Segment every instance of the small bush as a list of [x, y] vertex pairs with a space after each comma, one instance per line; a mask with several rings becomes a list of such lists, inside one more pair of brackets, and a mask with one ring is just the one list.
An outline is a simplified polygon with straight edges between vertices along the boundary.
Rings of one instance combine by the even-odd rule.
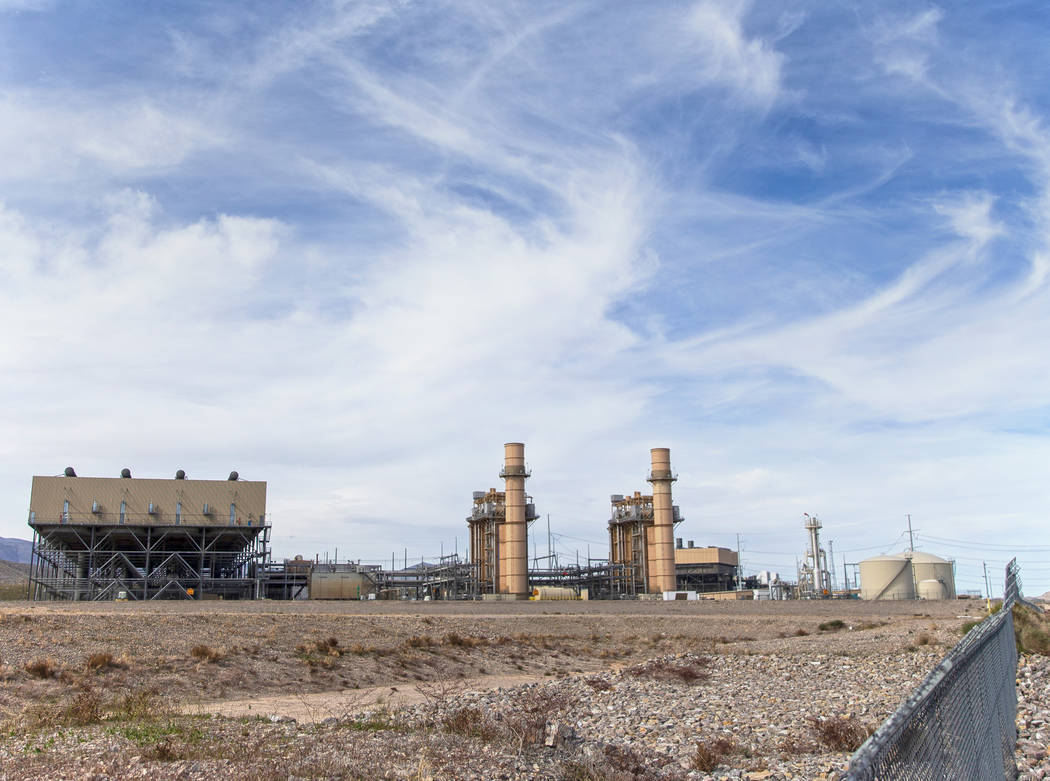
[[192, 657], [199, 660], [209, 662], [216, 662], [223, 658], [224, 654], [221, 650], [212, 648], [206, 645], [200, 644], [193, 647], [190, 652]]
[[1013, 609], [1015, 636], [1017, 648], [1020, 653], [1036, 653], [1046, 656], [1050, 656], [1050, 617], [1046, 614], [1040, 614], [1026, 607], [1016, 604]]
[[655, 659], [627, 668], [624, 672], [635, 677], [650, 678], [658, 680], [678, 682], [694, 685], [709, 678], [709, 673], [704, 669], [709, 663], [708, 659], [700, 657], [687, 657], [675, 659]]
[[44, 679], [53, 678], [56, 674], [56, 663], [51, 659], [38, 659], [25, 664], [24, 668], [27, 673], [33, 677]]
[[427, 636], [413, 636], [406, 641], [406, 645], [411, 648], [428, 648], [433, 645], [433, 640]]
[[600, 677], [590, 677], [584, 679], [584, 683], [596, 691], [605, 691], [610, 690], [614, 687], [612, 683]]
[[832, 751], [845, 752], [852, 752], [859, 748], [873, 731], [854, 717], [832, 717], [824, 718], [812, 716], [807, 719], [811, 735], [821, 744]]
[[472, 636], [462, 636], [457, 633], [453, 632], [445, 634], [442, 640], [443, 644], [463, 648], [471, 648], [488, 643], [484, 638]]
[[737, 752], [738, 748], [735, 742], [727, 737], [719, 737], [712, 740], [698, 741], [692, 760], [693, 769], [705, 772], [711, 772], [718, 766], [726, 755]]
[[809, 632], [802, 628], [798, 628], [793, 634], [797, 637], [804, 637], [809, 635]]
[[821, 631], [837, 631], [842, 630], [846, 626], [845, 622], [839, 619], [829, 621], [818, 624], [818, 629]]
[[929, 633], [923, 632], [916, 636], [915, 640], [915, 644], [919, 646], [926, 646], [935, 643], [934, 639]]
[[90, 670], [100, 671], [111, 668], [120, 668], [125, 667], [123, 663], [114, 658], [112, 654], [107, 652], [98, 652], [89, 655], [85, 661], [85, 667]]

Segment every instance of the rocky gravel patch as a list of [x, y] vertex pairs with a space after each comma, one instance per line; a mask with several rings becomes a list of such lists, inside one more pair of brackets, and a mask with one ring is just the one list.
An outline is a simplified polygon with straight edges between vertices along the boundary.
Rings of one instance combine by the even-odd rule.
[[[95, 779], [147, 778], [196, 780], [238, 776], [259, 779], [344, 778], [629, 780], [634, 779], [828, 779], [840, 777], [856, 743], [885, 718], [958, 640], [959, 606], [939, 607], [937, 616], [914, 612], [878, 613], [868, 608], [791, 605], [782, 616], [751, 606], [680, 608], [645, 615], [634, 605], [631, 613], [548, 615], [529, 605], [513, 613], [366, 615], [262, 615], [157, 611], [126, 639], [102, 640], [127, 617], [102, 609], [99, 613], [18, 611], [0, 617], [0, 637], [17, 639], [0, 660], [0, 710], [10, 716], [0, 736], [0, 781], [42, 778]], [[1023, 655], [1018, 670], [1018, 765], [1024, 779], [1047, 779], [1050, 668], [1046, 656]], [[361, 706], [365, 691], [346, 684], [391, 674], [388, 685], [414, 691], [416, 704], [348, 707], [298, 722], [284, 711], [286, 688], [276, 679], [290, 673], [301, 692], [332, 693]], [[187, 707], [221, 688], [234, 692], [272, 691], [281, 696], [252, 701], [268, 712], [241, 719], [206, 715]], [[198, 692], [198, 699], [151, 697], [143, 685], [158, 672], [185, 678], [179, 692]], [[53, 677], [35, 678], [24, 663], [39, 658], [43, 638], [52, 628], [59, 636]], [[523, 666], [535, 680], [526, 684], [474, 690], [470, 686], [493, 672], [519, 674]], [[94, 669], [83, 660], [95, 648], [113, 650], [112, 663]], [[217, 649], [224, 628], [223, 654], [213, 660], [189, 652], [198, 642]], [[139, 639], [163, 661], [147, 667]], [[89, 650], [75, 641], [78, 630], [94, 637]], [[126, 690], [143, 693], [130, 706], [119, 699]], [[155, 631], [177, 626], [186, 630], [172, 637]], [[247, 624], [236, 634], [226, 622]]]
[[1015, 757], [1022, 781], [1039, 781], [1050, 778], [1050, 658], [1036, 654], [1020, 656], [1017, 677], [1018, 707], [1017, 719], [1018, 731], [1018, 742]]

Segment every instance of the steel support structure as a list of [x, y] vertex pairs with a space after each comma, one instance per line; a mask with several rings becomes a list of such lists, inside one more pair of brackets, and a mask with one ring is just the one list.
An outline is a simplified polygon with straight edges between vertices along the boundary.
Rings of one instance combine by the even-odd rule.
[[255, 599], [263, 596], [260, 586], [269, 562], [269, 525], [251, 526], [211, 526], [35, 523], [28, 596], [35, 600], [97, 601], [124, 598], [131, 600], [221, 598], [229, 599]]

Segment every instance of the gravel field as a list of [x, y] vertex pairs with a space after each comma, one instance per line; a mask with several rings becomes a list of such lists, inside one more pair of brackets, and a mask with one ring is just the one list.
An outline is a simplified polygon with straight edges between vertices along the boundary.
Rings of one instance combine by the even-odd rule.
[[[789, 602], [611, 603], [242, 603], [60, 604], [0, 603], [0, 778], [212, 778], [235, 774], [255, 778], [536, 778], [565, 779], [692, 778], [794, 779], [838, 777], [852, 752], [836, 742], [860, 739], [886, 717], [956, 641], [966, 617], [980, 617], [979, 602], [942, 603]], [[1032, 654], [1019, 667], [1018, 761], [1026, 779], [1047, 777], [1048, 659]]]

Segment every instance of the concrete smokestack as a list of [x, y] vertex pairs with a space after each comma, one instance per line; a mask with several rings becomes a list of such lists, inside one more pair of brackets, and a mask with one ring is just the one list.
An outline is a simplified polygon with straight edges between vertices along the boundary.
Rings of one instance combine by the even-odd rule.
[[674, 559], [673, 510], [671, 491], [671, 484], [676, 479], [671, 472], [669, 448], [652, 448], [651, 453], [651, 471], [648, 480], [652, 485], [653, 497], [653, 524], [648, 548], [649, 552], [649, 565], [648, 592], [655, 593], [675, 590], [676, 584]]
[[523, 443], [505, 443], [505, 464], [501, 474], [505, 481], [505, 514], [504, 533], [501, 537], [501, 554], [500, 579], [502, 592], [523, 599], [528, 597], [527, 554], [527, 531], [525, 481], [528, 476], [525, 464]]

